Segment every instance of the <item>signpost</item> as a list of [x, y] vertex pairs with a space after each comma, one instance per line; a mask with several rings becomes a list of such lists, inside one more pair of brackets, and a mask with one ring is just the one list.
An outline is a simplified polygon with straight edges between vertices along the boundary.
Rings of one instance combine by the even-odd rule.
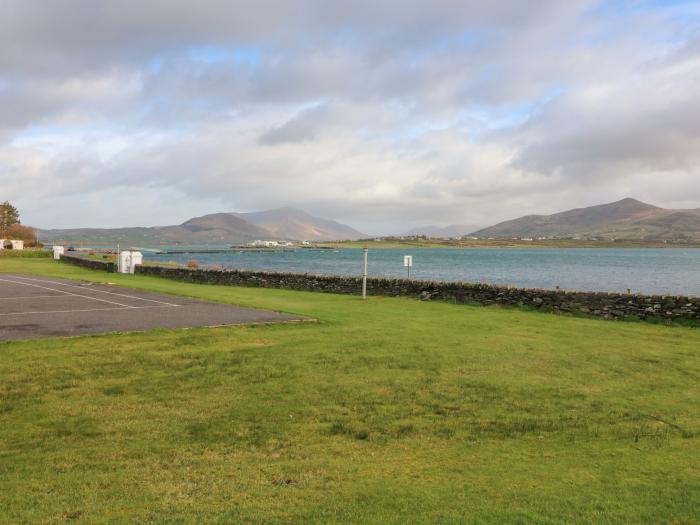
[[405, 255], [404, 258], [404, 265], [407, 269], [407, 278], [410, 279], [410, 269], [412, 266], [412, 256], [410, 255]]
[[366, 299], [367, 284], [368, 264], [368, 247], [363, 247], [364, 262], [364, 266], [362, 286], [362, 296], [363, 300]]

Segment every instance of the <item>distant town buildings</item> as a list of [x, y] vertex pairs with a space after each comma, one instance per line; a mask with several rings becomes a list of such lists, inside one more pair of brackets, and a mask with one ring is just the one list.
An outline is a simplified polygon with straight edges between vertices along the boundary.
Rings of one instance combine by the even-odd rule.
[[[260, 240], [256, 240], [247, 244], [248, 246], [255, 247], [275, 248], [282, 247], [288, 247], [293, 246], [293, 242], [283, 241]], [[307, 245], [308, 243], [306, 240], [305, 242]]]
[[0, 239], [0, 249], [4, 249], [23, 250], [24, 248], [24, 241], [22, 240], [4, 239]]

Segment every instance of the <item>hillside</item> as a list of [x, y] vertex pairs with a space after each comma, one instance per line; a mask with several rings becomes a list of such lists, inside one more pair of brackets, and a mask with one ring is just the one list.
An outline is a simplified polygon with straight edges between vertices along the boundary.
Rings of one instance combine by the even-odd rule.
[[700, 209], [690, 210], [672, 210], [658, 207], [629, 198], [613, 203], [571, 210], [550, 215], [531, 215], [503, 222], [491, 227], [479, 230], [472, 235], [479, 237], [509, 238], [514, 237], [555, 237], [560, 238], [583, 237], [597, 237], [608, 239], [700, 241]]
[[281, 208], [267, 211], [247, 213], [235, 213], [234, 215], [250, 223], [264, 228], [277, 238], [300, 240], [351, 240], [369, 237], [368, 236], [348, 226], [332, 220], [315, 217], [303, 211], [292, 208]]
[[468, 224], [454, 224], [445, 227], [441, 227], [432, 225], [417, 227], [399, 235], [400, 236], [424, 236], [432, 238], [441, 238], [460, 237], [466, 235], [470, 232], [477, 230], [479, 226]]
[[350, 227], [331, 220], [314, 217], [300, 210], [288, 209], [280, 209], [263, 212], [235, 214], [231, 213], [216, 213], [190, 219], [179, 225], [156, 227], [136, 227], [105, 229], [89, 228], [42, 230], [38, 233], [43, 242], [126, 244], [138, 246], [175, 244], [235, 244], [249, 242], [257, 239], [282, 240], [335, 240], [360, 238], [364, 235]]
[[40, 232], [40, 237], [43, 243], [52, 242], [102, 244], [114, 244], [118, 243], [138, 246], [180, 244], [231, 244], [240, 243], [262, 238], [271, 238], [268, 232], [257, 228], [253, 234], [249, 224], [243, 231], [221, 228], [201, 229], [195, 225], [185, 223], [177, 226], [120, 228], [108, 229], [95, 229], [89, 228], [57, 230], [44, 230]]
[[234, 215], [226, 213], [216, 213], [194, 218], [187, 221], [178, 227], [196, 234], [201, 234], [211, 237], [233, 235], [246, 239], [271, 237], [270, 231], [250, 223]]

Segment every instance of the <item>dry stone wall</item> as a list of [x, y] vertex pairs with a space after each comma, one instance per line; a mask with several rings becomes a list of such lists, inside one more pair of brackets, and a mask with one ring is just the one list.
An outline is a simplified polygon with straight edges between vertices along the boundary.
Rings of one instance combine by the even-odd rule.
[[[658, 296], [596, 292], [578, 292], [515, 288], [483, 284], [455, 282], [438, 282], [402, 279], [368, 278], [367, 289], [369, 295], [401, 297], [413, 297], [423, 300], [436, 300], [464, 304], [497, 305], [527, 307], [543, 311], [571, 313], [607, 319], [631, 319], [700, 322], [700, 297]], [[333, 276], [302, 273], [285, 273], [247, 270], [193, 269], [178, 267], [149, 266], [136, 266], [136, 274], [161, 277], [185, 282], [252, 287], [290, 289], [306, 291], [348, 294], [361, 294], [362, 279], [358, 277]], [[116, 271], [115, 263], [90, 259], [76, 255], [63, 255], [61, 261], [88, 268], [112, 272]]]
[[[424, 300], [436, 300], [467, 304], [517, 306], [552, 312], [563, 312], [610, 319], [634, 318], [651, 320], [688, 321], [700, 323], [700, 298], [694, 297], [664, 296], [594, 292], [576, 292], [517, 288], [480, 284], [453, 282], [438, 282], [400, 279], [368, 278], [367, 290], [370, 295], [415, 297]], [[361, 292], [362, 278], [351, 277], [241, 270], [221, 270], [147, 266], [137, 266], [136, 274], [157, 276], [186, 282], [268, 288], [277, 288], [330, 293], [357, 294]]]
[[116, 272], [116, 263], [91, 259], [78, 255], [63, 254], [60, 260], [74, 265], [97, 270], [101, 270], [111, 272]]

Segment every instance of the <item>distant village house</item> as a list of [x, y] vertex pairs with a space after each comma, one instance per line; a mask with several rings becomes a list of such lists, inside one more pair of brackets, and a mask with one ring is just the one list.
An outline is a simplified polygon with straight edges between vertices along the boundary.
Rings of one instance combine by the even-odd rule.
[[273, 248], [280, 247], [288, 247], [293, 245], [293, 243], [285, 241], [278, 241], [260, 240], [256, 240], [248, 244], [248, 246], [257, 247]]
[[20, 250], [24, 250], [24, 240], [0, 239], [0, 249]]

